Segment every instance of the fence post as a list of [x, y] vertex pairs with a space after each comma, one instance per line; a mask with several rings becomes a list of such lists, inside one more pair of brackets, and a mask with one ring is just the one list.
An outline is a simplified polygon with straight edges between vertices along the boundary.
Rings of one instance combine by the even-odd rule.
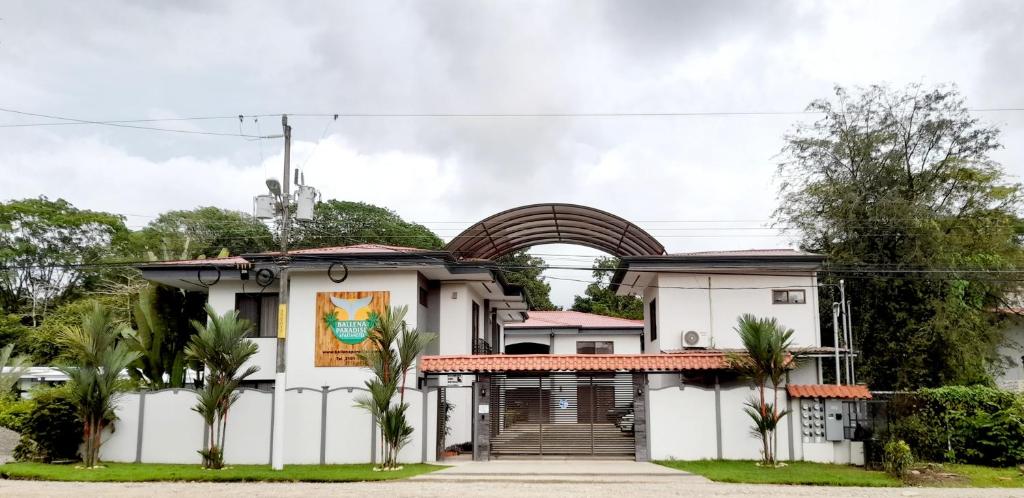
[[327, 413], [328, 395], [329, 386], [322, 386], [321, 420], [320, 435], [320, 451], [319, 460], [321, 465], [325, 465], [326, 445]]
[[428, 404], [430, 388], [425, 385], [421, 392], [422, 406], [422, 423], [421, 427], [422, 437], [422, 441], [421, 462], [425, 463], [427, 460], [428, 432], [427, 428], [428, 424], [428, 412], [429, 404]]
[[143, 439], [145, 400], [146, 390], [139, 391], [139, 409], [138, 413], [137, 436], [135, 463], [141, 463], [141, 459]]
[[274, 447], [274, 417], [275, 419], [274, 405], [276, 394], [276, 390], [272, 390], [271, 393], [270, 425], [270, 440], [269, 444], [268, 465], [272, 463]]
[[723, 437], [722, 430], [721, 397], [721, 388], [718, 375], [716, 373], [715, 378], [715, 406], [716, 428], [717, 460], [723, 459]]

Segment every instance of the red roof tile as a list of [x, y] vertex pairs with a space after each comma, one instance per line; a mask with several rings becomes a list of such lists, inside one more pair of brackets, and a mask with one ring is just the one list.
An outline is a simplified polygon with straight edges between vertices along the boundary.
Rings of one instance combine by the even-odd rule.
[[587, 313], [574, 311], [529, 311], [527, 320], [521, 323], [510, 323], [504, 326], [508, 329], [538, 328], [643, 328], [644, 321], [627, 319]]
[[806, 385], [794, 384], [788, 384], [787, 391], [790, 397], [797, 398], [818, 398], [865, 399], [871, 399], [872, 396], [866, 385], [839, 385], [817, 384]]
[[709, 370], [724, 369], [729, 366], [724, 353], [700, 353], [664, 355], [658, 354], [620, 355], [479, 355], [445, 356], [422, 356], [419, 370], [425, 373], [472, 373], [495, 372], [556, 372], [589, 371], [670, 372], [692, 370]]

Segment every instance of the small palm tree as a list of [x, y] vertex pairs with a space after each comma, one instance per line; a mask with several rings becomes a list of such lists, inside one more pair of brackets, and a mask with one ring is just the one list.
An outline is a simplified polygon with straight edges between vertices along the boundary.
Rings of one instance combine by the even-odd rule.
[[190, 358], [202, 362], [207, 371], [204, 386], [197, 391], [197, 404], [192, 408], [204, 418], [208, 435], [207, 448], [199, 451], [203, 458], [203, 467], [222, 469], [228, 411], [241, 395], [236, 391], [244, 380], [259, 370], [256, 365], [243, 369], [244, 365], [258, 350], [258, 346], [247, 337], [253, 326], [249, 321], [238, 318], [238, 311], [231, 311], [219, 316], [211, 307], [207, 305], [208, 325], [192, 321], [198, 333], [189, 341], [184, 353]]
[[84, 315], [80, 326], [67, 327], [61, 331], [58, 340], [65, 348], [69, 366], [58, 367], [69, 377], [70, 400], [76, 407], [78, 416], [83, 424], [83, 445], [82, 456], [85, 467], [92, 468], [98, 464], [103, 429], [116, 420], [115, 409], [116, 399], [132, 386], [122, 376], [128, 366], [138, 358], [138, 353], [132, 351], [118, 338], [129, 333], [126, 325], [115, 323], [109, 310], [97, 303], [92, 310]]
[[[366, 382], [369, 394], [358, 399], [356, 405], [369, 411], [382, 433], [382, 470], [398, 470], [398, 453], [411, 439], [413, 429], [408, 423], [406, 414], [409, 404], [404, 402], [405, 380], [417, 357], [434, 338], [434, 334], [420, 333], [414, 329], [409, 329], [404, 319], [407, 313], [406, 306], [394, 308], [388, 306], [384, 313], [374, 319], [369, 338], [373, 348], [358, 355], [375, 376]], [[397, 394], [398, 402], [393, 402]]]
[[12, 358], [14, 344], [9, 344], [0, 350], [0, 398], [11, 393], [14, 387], [31, 366], [27, 357], [20, 355]]
[[[793, 357], [790, 353], [794, 331], [783, 326], [774, 318], [757, 318], [750, 314], [745, 314], [738, 318], [738, 325], [734, 329], [739, 335], [746, 351], [742, 354], [734, 353], [729, 356], [729, 361], [732, 367], [753, 381], [758, 390], [758, 396], [747, 401], [745, 410], [754, 422], [752, 433], [759, 438], [762, 444], [762, 464], [769, 466], [776, 465], [777, 435], [776, 430], [779, 422], [789, 410], [779, 410], [778, 389], [784, 378], [787, 371], [795, 366]], [[772, 392], [772, 399], [768, 401], [767, 390], [770, 384]]]

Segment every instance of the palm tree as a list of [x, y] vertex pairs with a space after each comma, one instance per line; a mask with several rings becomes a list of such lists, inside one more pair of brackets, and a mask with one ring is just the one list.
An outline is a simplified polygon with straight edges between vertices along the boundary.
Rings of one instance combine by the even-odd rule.
[[92, 468], [98, 464], [103, 429], [116, 420], [115, 407], [116, 399], [132, 386], [122, 376], [126, 368], [138, 358], [138, 353], [129, 350], [126, 344], [118, 340], [123, 334], [130, 334], [126, 325], [115, 323], [109, 310], [97, 303], [92, 310], [84, 315], [80, 326], [67, 327], [61, 331], [58, 340], [65, 348], [69, 366], [57, 367], [68, 376], [71, 391], [70, 400], [76, 407], [78, 416], [83, 424], [83, 445], [82, 456], [85, 467]]
[[[413, 431], [406, 418], [406, 411], [409, 405], [404, 402], [405, 380], [417, 357], [434, 338], [434, 334], [420, 333], [414, 329], [409, 329], [404, 319], [407, 313], [407, 306], [393, 308], [388, 306], [383, 314], [372, 317], [370, 335], [371, 349], [360, 353], [359, 357], [373, 373], [374, 377], [365, 383], [370, 394], [357, 399], [357, 406], [368, 410], [382, 432], [382, 470], [398, 470], [398, 452], [410, 441]], [[397, 394], [398, 403], [392, 402]]]
[[[729, 361], [732, 367], [753, 381], [758, 390], [758, 396], [747, 401], [745, 410], [754, 422], [752, 433], [759, 438], [762, 444], [762, 464], [769, 466], [776, 465], [777, 435], [776, 430], [778, 423], [789, 411], [779, 409], [778, 389], [784, 378], [787, 371], [795, 366], [794, 359], [790, 353], [794, 331], [783, 326], [774, 318], [757, 318], [750, 314], [744, 314], [738, 318], [737, 330], [746, 351], [741, 354], [736, 353], [730, 354]], [[768, 401], [766, 392], [770, 385], [772, 392], [772, 399]]]
[[10, 393], [21, 377], [29, 370], [30, 366], [28, 358], [22, 355], [11, 357], [14, 348], [14, 344], [10, 344], [0, 350], [0, 398]]
[[198, 333], [192, 337], [185, 350], [187, 356], [203, 363], [207, 371], [204, 386], [197, 391], [197, 405], [192, 408], [202, 416], [207, 427], [208, 440], [206, 449], [199, 451], [203, 458], [203, 465], [207, 468], [222, 468], [228, 411], [241, 395], [236, 390], [245, 379], [259, 370], [259, 366], [250, 366], [243, 370], [244, 365], [258, 350], [257, 344], [247, 337], [253, 326], [248, 320], [239, 319], [237, 311], [229, 311], [220, 316], [211, 307], [207, 305], [208, 325], [196, 321], [192, 322]]

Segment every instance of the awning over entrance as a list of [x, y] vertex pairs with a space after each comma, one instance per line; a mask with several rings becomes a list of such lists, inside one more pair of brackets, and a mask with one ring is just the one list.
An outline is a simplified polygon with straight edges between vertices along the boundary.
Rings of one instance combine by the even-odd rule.
[[500, 212], [474, 224], [452, 240], [445, 248], [460, 258], [472, 258], [491, 259], [528, 247], [546, 244], [562, 243], [586, 246], [607, 252], [618, 257], [633, 256], [653, 256], [665, 254], [665, 249], [657, 240], [641, 228], [625, 219], [604, 211], [582, 205], [553, 203], [529, 205]]
[[799, 384], [788, 384], [787, 389], [788, 395], [793, 398], [827, 398], [850, 399], [871, 399], [872, 395], [866, 386], [862, 385], [844, 385], [810, 384], [805, 385]]
[[721, 370], [729, 368], [726, 354], [722, 352], [702, 352], [674, 354], [650, 354], [630, 355], [622, 354], [600, 355], [472, 355], [446, 356], [423, 356], [420, 365], [421, 372], [431, 374], [491, 373], [514, 372], [674, 372], [700, 370]]

